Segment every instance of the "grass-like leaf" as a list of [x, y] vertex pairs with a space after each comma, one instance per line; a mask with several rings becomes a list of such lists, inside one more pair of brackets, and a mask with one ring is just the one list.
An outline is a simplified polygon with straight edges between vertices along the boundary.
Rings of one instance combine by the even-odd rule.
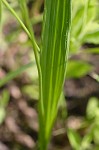
[[45, 10], [43, 23], [42, 43], [40, 59], [41, 66], [42, 80], [42, 84], [40, 104], [40, 149], [42, 150], [46, 150], [47, 145], [50, 137], [53, 124], [54, 123], [58, 108], [59, 98], [62, 91], [66, 69], [67, 60], [69, 44], [69, 34], [70, 30], [71, 14], [71, 0], [45, 0]]

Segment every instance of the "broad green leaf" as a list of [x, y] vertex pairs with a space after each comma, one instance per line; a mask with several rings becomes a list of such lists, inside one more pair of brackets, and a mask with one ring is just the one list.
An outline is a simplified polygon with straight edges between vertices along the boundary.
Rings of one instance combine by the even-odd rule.
[[[71, 21], [71, 0], [45, 0], [45, 8], [43, 24], [42, 43], [40, 57], [41, 68], [42, 78], [41, 86], [42, 86], [41, 90], [40, 109], [40, 141], [41, 139], [40, 146], [41, 150], [45, 150], [49, 139], [50, 137], [52, 128], [57, 112], [59, 100], [60, 95], [62, 91], [65, 74], [67, 61], [69, 42], [70, 23]], [[42, 138], [43, 135], [43, 140]]]
[[68, 62], [67, 69], [66, 77], [67, 79], [72, 78], [79, 78], [84, 76], [89, 73], [92, 69], [92, 66], [89, 64], [83, 61], [79, 61], [78, 59], [78, 61], [74, 60], [71, 60]]
[[95, 22], [88, 22], [90, 23], [86, 24], [86, 26], [83, 31], [82, 36], [83, 39], [81, 40], [84, 42], [98, 44], [99, 42], [99, 24]]

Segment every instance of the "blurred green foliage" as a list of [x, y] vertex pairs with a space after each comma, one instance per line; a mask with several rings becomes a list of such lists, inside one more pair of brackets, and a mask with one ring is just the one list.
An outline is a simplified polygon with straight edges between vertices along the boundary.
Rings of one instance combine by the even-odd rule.
[[5, 118], [6, 114], [6, 108], [8, 104], [10, 97], [9, 96], [9, 92], [6, 90], [5, 89], [2, 93], [2, 95], [0, 97], [0, 126], [2, 124]]
[[86, 127], [88, 127], [86, 131], [86, 133], [82, 138], [81, 136], [76, 130], [72, 129], [68, 129], [67, 134], [72, 147], [75, 150], [93, 150], [91, 149], [98, 150], [99, 148], [99, 99], [98, 99], [94, 97], [91, 98], [91, 100], [90, 98], [87, 106], [86, 113], [85, 121]]
[[86, 62], [79, 60], [70, 60], [68, 64], [67, 73], [66, 75], [66, 79], [73, 78], [79, 78], [84, 76], [92, 70], [92, 66]]
[[[80, 0], [82, 1], [77, 0], [73, 0], [73, 10], [72, 20], [71, 35], [70, 52], [70, 58], [75, 55], [79, 55], [81, 53], [82, 56], [83, 54], [87, 56], [93, 53], [95, 54], [99, 54], [99, 48], [85, 48], [84, 45], [86, 43], [95, 44], [99, 44], [99, 17], [97, 16], [98, 10], [97, 12], [99, 5], [99, 1], [97, 0]], [[87, 61], [85, 63], [85, 60], [77, 61], [79, 60], [71, 60], [68, 62], [67, 73], [67, 78], [79, 78], [86, 75], [91, 72], [93, 68]], [[79, 68], [79, 72], [78, 70]], [[73, 73], [72, 71], [73, 69]]]
[[97, 10], [99, 6], [99, 1], [97, 0], [80, 0], [82, 1], [77, 0], [73, 0], [73, 7], [72, 24], [71, 33], [71, 37], [70, 52], [73, 53], [77, 53], [83, 45], [84, 43], [99, 44], [99, 18], [97, 18]]

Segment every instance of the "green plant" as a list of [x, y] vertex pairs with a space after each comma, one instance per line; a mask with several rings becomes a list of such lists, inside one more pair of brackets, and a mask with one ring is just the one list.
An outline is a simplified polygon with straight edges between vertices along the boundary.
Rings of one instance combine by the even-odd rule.
[[[99, 0], [87, 0], [81, 1], [77, 0], [73, 0], [73, 10], [71, 31], [70, 46], [70, 51], [69, 55], [72, 59], [72, 56], [76, 55], [78, 56], [82, 56], [79, 58], [83, 60], [72, 60], [74, 59], [69, 60], [68, 66], [67, 69], [67, 77], [68, 79], [72, 77], [73, 78], [79, 78], [86, 75], [86, 74], [90, 74], [91, 76], [91, 72], [93, 72], [92, 74], [93, 78], [97, 78], [98, 80], [98, 75], [96, 75], [96, 73], [92, 71], [93, 67], [86, 61], [82, 59], [83, 56], [83, 58], [87, 55], [89, 58], [90, 56], [90, 54], [99, 54], [99, 48], [97, 47], [92, 47], [86, 48], [83, 46], [86, 42], [87, 44], [89, 43], [94, 45], [95, 44], [97, 45], [99, 42], [99, 16], [97, 16], [98, 12], [97, 13], [97, 9], [99, 6]], [[73, 69], [74, 70], [72, 74], [70, 73]], [[79, 67], [79, 73], [78, 71], [77, 67], [78, 69]], [[76, 4], [76, 8], [75, 6]]]
[[76, 3], [75, 0], [73, 0], [73, 6], [77, 5], [75, 6], [77, 7], [73, 7], [72, 25], [71, 29], [71, 33], [70, 48], [70, 52], [75, 54], [76, 53], [78, 52], [84, 43], [89, 43], [98, 44], [99, 42], [99, 18], [97, 16], [97, 9], [99, 6], [99, 1], [97, 0], [86, 0], [82, 1], [76, 0]]
[[[31, 22], [29, 16], [27, 7], [26, 0], [19, 0], [19, 3], [22, 16], [22, 20], [15, 11], [6, 0], [1, 0], [0, 3], [1, 5], [1, 1], [5, 5], [16, 18], [20, 24], [27, 34], [31, 42], [34, 52], [37, 67], [38, 71], [39, 81], [39, 91], [40, 95], [39, 106], [39, 122], [40, 126], [39, 137], [39, 149], [42, 150], [46, 150], [51, 136], [51, 131], [57, 114], [60, 95], [61, 95], [63, 84], [65, 77], [66, 68], [68, 56], [69, 42], [70, 29], [71, 15], [71, 0], [54, 0], [56, 1], [50, 0], [45, 0], [45, 8], [43, 24], [42, 41], [41, 48], [39, 48], [36, 42], [33, 31]], [[13, 77], [17, 75], [13, 74]], [[6, 81], [8, 80], [10, 79], [6, 79]], [[11, 75], [10, 78], [11, 80]]]
[[94, 97], [93, 97], [89, 99], [87, 106], [86, 113], [86, 117], [84, 122], [83, 120], [83, 124], [84, 124], [86, 125], [82, 125], [81, 129], [82, 128], [84, 127], [84, 128], [88, 127], [86, 133], [83, 137], [76, 131], [75, 130], [70, 128], [70, 129], [67, 130], [67, 134], [71, 145], [74, 150], [84, 150], [89, 149], [87, 150], [96, 149], [96, 150], [99, 149], [99, 135], [98, 137], [99, 133], [99, 99], [98, 99]]

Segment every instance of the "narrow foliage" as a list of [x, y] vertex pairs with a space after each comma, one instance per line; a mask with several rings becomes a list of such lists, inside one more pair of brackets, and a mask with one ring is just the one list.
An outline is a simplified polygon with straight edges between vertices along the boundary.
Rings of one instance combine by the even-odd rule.
[[42, 43], [40, 58], [41, 67], [42, 79], [42, 88], [40, 104], [41, 108], [40, 109], [40, 144], [41, 142], [40, 148], [41, 150], [45, 150], [50, 137], [51, 132], [52, 128], [57, 112], [58, 104], [60, 95], [62, 90], [64, 79], [66, 68], [68, 52], [69, 42], [69, 36], [71, 17], [71, 0], [45, 0], [45, 8], [43, 24]]

